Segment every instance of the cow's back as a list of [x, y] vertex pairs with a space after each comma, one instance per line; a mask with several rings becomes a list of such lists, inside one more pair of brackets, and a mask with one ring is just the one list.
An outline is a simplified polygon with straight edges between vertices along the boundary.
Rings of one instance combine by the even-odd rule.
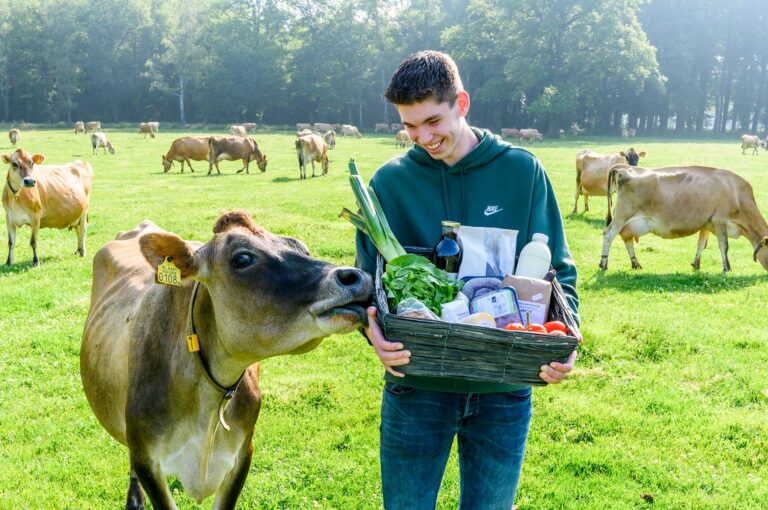
[[37, 180], [36, 187], [42, 209], [41, 222], [41, 227], [62, 229], [77, 224], [82, 214], [88, 209], [88, 200], [92, 183], [93, 174], [91, 165], [87, 162], [77, 161], [69, 164], [53, 166], [43, 165], [35, 166], [33, 177]]
[[188, 158], [195, 160], [207, 160], [209, 155], [209, 137], [182, 137], [174, 140], [166, 157], [167, 159], [172, 161], [177, 159], [182, 160]]
[[605, 155], [589, 150], [585, 150], [578, 154], [576, 163], [582, 187], [589, 195], [598, 196], [605, 196], [607, 192], [607, 181], [609, 172], [612, 167], [618, 164], [626, 163], [626, 159], [618, 154], [609, 155]]

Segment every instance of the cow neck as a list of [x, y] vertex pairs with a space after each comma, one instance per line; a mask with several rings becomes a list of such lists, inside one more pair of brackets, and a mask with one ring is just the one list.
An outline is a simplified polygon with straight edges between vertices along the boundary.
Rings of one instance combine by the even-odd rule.
[[22, 188], [20, 187], [18, 190], [14, 191], [10, 180], [10, 170], [7, 174], [7, 184], [14, 197], [18, 197], [20, 192]]
[[224, 415], [227, 405], [234, 395], [237, 388], [246, 371], [242, 373], [234, 384], [228, 387], [224, 386], [215, 380], [204, 360], [202, 356], [202, 345], [194, 321], [194, 307], [201, 282], [195, 281], [190, 301], [188, 317], [189, 315], [190, 334], [196, 336], [198, 340], [198, 349], [192, 352], [195, 363], [198, 367], [209, 384], [223, 395], [218, 407], [218, 418], [221, 425], [229, 432], [230, 426], [225, 422]]

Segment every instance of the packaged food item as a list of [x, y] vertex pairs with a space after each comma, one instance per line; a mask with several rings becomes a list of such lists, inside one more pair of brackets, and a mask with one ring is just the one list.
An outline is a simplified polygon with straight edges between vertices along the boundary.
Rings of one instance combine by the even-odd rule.
[[395, 313], [399, 316], [435, 320], [439, 320], [436, 314], [431, 311], [424, 303], [417, 299], [412, 297], [403, 299], [398, 305]]
[[441, 319], [448, 322], [459, 322], [470, 314], [469, 309], [469, 303], [467, 299], [462, 293], [458, 294], [463, 297], [458, 297], [453, 301], [441, 304]]
[[468, 278], [494, 276], [500, 279], [509, 274], [514, 274], [514, 270], [518, 230], [505, 229], [490, 227], [470, 227], [463, 225], [459, 229], [458, 238], [463, 250], [462, 261], [459, 270], [459, 278], [463, 280]]
[[531, 242], [525, 245], [521, 251], [514, 274], [516, 276], [523, 276], [533, 278], [542, 279], [549, 271], [551, 260], [551, 253], [548, 246], [548, 235], [541, 233], [534, 233]]
[[508, 324], [512, 322], [521, 322], [520, 307], [515, 289], [511, 287], [503, 287], [498, 291], [474, 298], [470, 302], [470, 311], [473, 313], [483, 312], [488, 314], [494, 318], [496, 327], [503, 328]]
[[534, 278], [514, 275], [516, 276], [508, 276], [503, 280], [502, 285], [513, 287], [516, 291], [521, 314], [523, 320], [521, 321], [524, 325], [528, 324], [527, 319], [529, 318], [531, 323], [538, 324], [543, 324], [547, 318], [552, 292], [552, 285], [550, 281]]
[[474, 313], [466, 317], [459, 322], [463, 324], [472, 325], [495, 328], [496, 327], [496, 323], [493, 317], [486, 313], [481, 312], [479, 313]]

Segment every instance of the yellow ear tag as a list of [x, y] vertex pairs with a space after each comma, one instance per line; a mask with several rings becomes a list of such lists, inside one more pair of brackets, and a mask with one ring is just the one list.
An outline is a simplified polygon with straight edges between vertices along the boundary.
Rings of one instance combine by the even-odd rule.
[[166, 257], [164, 261], [157, 267], [156, 280], [157, 283], [165, 285], [173, 285], [177, 286], [181, 285], [181, 271], [172, 262], [172, 257]]
[[191, 352], [196, 352], [200, 350], [199, 344], [199, 340], [197, 334], [192, 334], [187, 336], [186, 337], [187, 344], [188, 346], [188, 350]]

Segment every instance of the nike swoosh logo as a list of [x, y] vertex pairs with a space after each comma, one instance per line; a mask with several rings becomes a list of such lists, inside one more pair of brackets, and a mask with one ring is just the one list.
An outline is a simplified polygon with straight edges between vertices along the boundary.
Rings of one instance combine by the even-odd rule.
[[488, 206], [484, 212], [484, 216], [489, 216], [497, 213], [502, 211], [503, 209], [497, 206]]

